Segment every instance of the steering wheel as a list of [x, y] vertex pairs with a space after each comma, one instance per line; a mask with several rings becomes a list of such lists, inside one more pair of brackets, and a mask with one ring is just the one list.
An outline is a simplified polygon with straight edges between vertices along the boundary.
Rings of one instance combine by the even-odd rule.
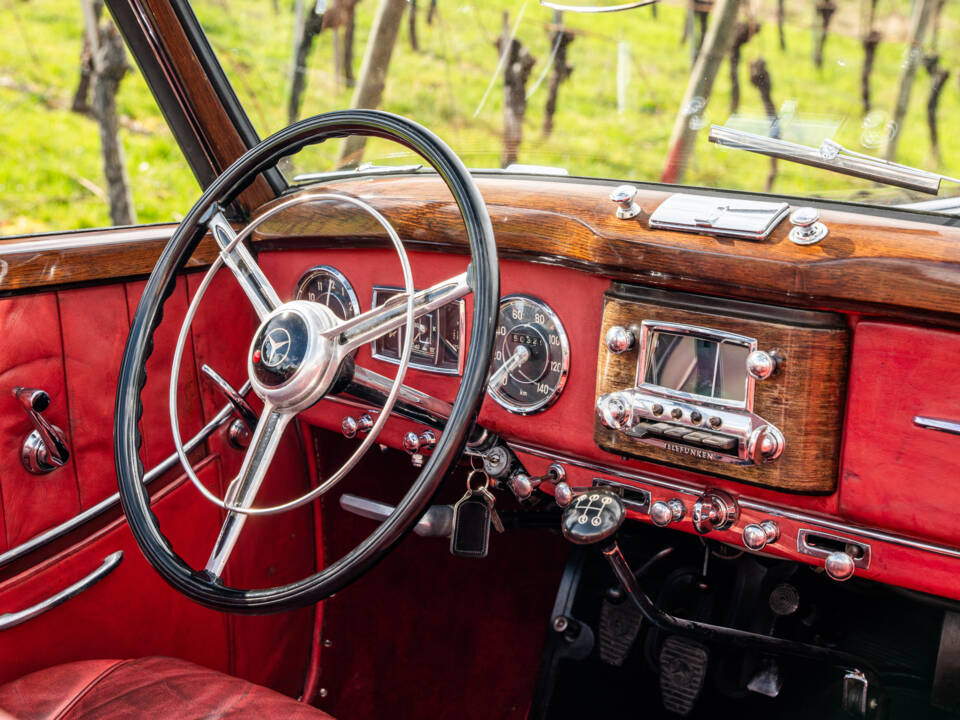
[[[298, 122], [257, 144], [231, 165], [206, 190], [175, 231], [152, 272], [133, 318], [121, 365], [115, 411], [115, 452], [120, 496], [124, 512], [139, 547], [155, 569], [175, 589], [207, 607], [226, 611], [251, 614], [290, 610], [328, 597], [358, 578], [384, 556], [414, 527], [460, 454], [483, 399], [494, 340], [499, 297], [499, 271], [493, 232], [483, 199], [465, 166], [442, 140], [414, 121], [381, 111], [351, 110], [327, 113]], [[408, 147], [431, 165], [448, 187], [461, 211], [472, 258], [467, 272], [416, 294], [403, 245], [387, 220], [365, 203], [346, 195], [331, 196], [369, 211], [390, 235], [403, 266], [406, 291], [385, 304], [343, 322], [323, 305], [301, 301], [283, 303], [243, 243], [256, 224], [297, 200], [283, 201], [236, 234], [221, 212], [258, 174], [307, 146], [350, 135], [381, 137]], [[143, 479], [139, 423], [146, 366], [167, 297], [172, 293], [177, 276], [208, 230], [221, 248], [184, 321], [181, 344], [204, 287], [220, 265], [232, 271], [260, 319], [245, 360], [251, 388], [263, 399], [264, 407], [239, 471], [221, 500], [199, 483], [185, 456], [177, 427], [176, 378], [181, 347], [175, 353], [171, 383], [171, 418], [174, 437], [184, 469], [204, 495], [228, 512], [205, 569], [195, 570], [177, 554], [158, 526]], [[365, 539], [337, 562], [295, 583], [247, 590], [223, 584], [221, 573], [248, 515], [281, 512], [313, 500], [334, 485], [361, 456], [390, 414], [409, 360], [414, 318], [472, 291], [474, 297], [472, 334], [461, 383], [448, 421], [433, 453], [395, 510]], [[253, 504], [285, 426], [298, 414], [341, 386], [353, 372], [352, 350], [402, 326], [406, 328], [401, 364], [387, 400], [373, 429], [342, 470], [298, 499], [270, 508], [256, 508]]]

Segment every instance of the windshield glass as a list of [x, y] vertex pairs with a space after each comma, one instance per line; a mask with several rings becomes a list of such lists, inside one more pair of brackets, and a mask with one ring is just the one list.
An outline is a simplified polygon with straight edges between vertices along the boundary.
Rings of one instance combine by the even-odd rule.
[[[192, 4], [239, 98], [261, 137], [277, 131], [293, 120], [337, 108], [377, 107], [411, 117], [440, 135], [472, 169], [506, 168], [512, 164], [548, 166], [574, 175], [661, 182], [890, 205], [928, 201], [934, 196], [709, 143], [712, 124], [815, 147], [830, 139], [850, 150], [951, 176], [960, 175], [960, 150], [951, 131], [960, 117], [960, 96], [950, 74], [960, 55], [950, 40], [960, 21], [960, 6], [935, 0], [712, 0], [668, 0], [618, 12], [564, 12], [531, 0], [301, 0], [279, 3], [203, 0]], [[282, 168], [289, 179], [364, 163], [402, 165], [418, 162], [403, 149], [380, 141], [349, 142], [306, 150]], [[921, 209], [952, 213], [960, 186], [944, 181], [937, 201]], [[571, 0], [563, 5], [627, 5], [609, 0]]]

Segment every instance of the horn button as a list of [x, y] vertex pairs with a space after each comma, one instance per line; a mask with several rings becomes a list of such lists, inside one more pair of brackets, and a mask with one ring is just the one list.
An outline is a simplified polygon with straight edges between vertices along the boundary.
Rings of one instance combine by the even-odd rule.
[[253, 388], [262, 399], [268, 400], [275, 406], [291, 410], [299, 410], [317, 401], [326, 391], [337, 374], [331, 344], [321, 333], [336, 324], [336, 317], [324, 306], [295, 300], [279, 308], [260, 326], [251, 345], [248, 357], [248, 370]]

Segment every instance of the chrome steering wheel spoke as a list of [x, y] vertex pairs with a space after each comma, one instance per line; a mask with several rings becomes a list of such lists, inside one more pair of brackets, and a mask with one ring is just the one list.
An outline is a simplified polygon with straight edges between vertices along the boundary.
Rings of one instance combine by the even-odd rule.
[[[408, 296], [405, 291], [391, 297], [384, 303], [361, 314], [342, 322], [322, 334], [332, 341], [341, 360], [358, 348], [406, 324], [408, 307]], [[472, 291], [469, 280], [469, 270], [413, 294], [413, 317], [419, 317], [467, 295]]]
[[248, 249], [239, 238], [221, 211], [217, 211], [210, 218], [208, 226], [220, 250], [220, 256], [224, 264], [233, 274], [250, 301], [258, 317], [262, 321], [272, 312], [281, 305], [281, 300]]
[[258, 423], [238, 474], [229, 485], [223, 501], [225, 506], [230, 508], [204, 570], [213, 577], [219, 578], [238, 540], [248, 515], [244, 510], [248, 510], [253, 504], [274, 456], [285, 429], [295, 415], [266, 405]]

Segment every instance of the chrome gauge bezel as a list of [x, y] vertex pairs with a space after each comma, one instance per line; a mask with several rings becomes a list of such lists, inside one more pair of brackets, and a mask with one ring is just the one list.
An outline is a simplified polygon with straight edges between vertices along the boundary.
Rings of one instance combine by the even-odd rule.
[[360, 307], [358, 297], [352, 285], [343, 273], [333, 266], [327, 265], [318, 265], [310, 268], [302, 274], [296, 285], [294, 300], [307, 300], [307, 298], [300, 296], [307, 284], [319, 276], [328, 275], [341, 283], [347, 295], [352, 313], [349, 317], [354, 317], [360, 314]]
[[[568, 336], [558, 315], [544, 300], [529, 294], [517, 293], [502, 297], [498, 306], [498, 318], [505, 304], [517, 300], [532, 302], [548, 317], [555, 327], [560, 339], [561, 359], [561, 369], [556, 385], [551, 394], [532, 405], [519, 405], [512, 400], [499, 395], [498, 389], [493, 388], [488, 385], [487, 394], [502, 407], [512, 413], [520, 415], [531, 415], [544, 411], [556, 402], [563, 390], [569, 373], [570, 363], [570, 348]], [[491, 364], [491, 372], [497, 369]]]

